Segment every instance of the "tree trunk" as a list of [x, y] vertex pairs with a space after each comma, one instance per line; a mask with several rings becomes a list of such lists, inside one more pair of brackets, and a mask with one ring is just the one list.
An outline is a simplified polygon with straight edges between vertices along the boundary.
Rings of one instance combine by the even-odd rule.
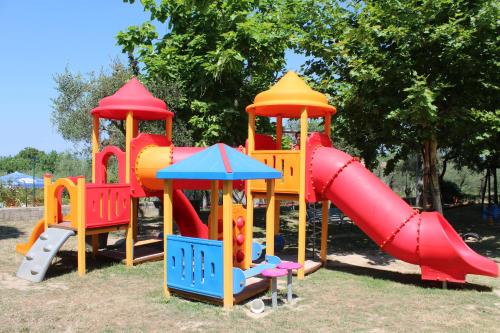
[[484, 178], [484, 183], [481, 190], [481, 209], [483, 210], [484, 208], [485, 196], [488, 183], [489, 177], [489, 173], [490, 169], [487, 169], [486, 174]]
[[493, 202], [497, 205], [499, 204], [498, 199], [498, 191], [497, 174], [497, 170], [496, 166], [492, 168], [493, 178]]
[[446, 173], [447, 169], [448, 158], [445, 157], [442, 161], [442, 170], [439, 176], [439, 179], [440, 183], [443, 181], [445, 173]]
[[416, 156], [415, 171], [415, 206], [423, 206], [421, 199], [422, 197], [422, 181], [420, 177], [420, 157], [417, 152]]
[[431, 203], [430, 197], [431, 195], [429, 191], [430, 189], [430, 161], [428, 153], [429, 149], [429, 143], [427, 140], [424, 144], [422, 152], [423, 160], [423, 166], [422, 189], [422, 195], [421, 193], [422, 206], [425, 211], [430, 210], [430, 201]]
[[437, 166], [437, 139], [434, 134], [430, 139], [424, 143], [423, 159], [424, 161], [424, 200], [424, 209], [429, 210], [434, 210], [443, 213], [442, 209], [440, 187]]

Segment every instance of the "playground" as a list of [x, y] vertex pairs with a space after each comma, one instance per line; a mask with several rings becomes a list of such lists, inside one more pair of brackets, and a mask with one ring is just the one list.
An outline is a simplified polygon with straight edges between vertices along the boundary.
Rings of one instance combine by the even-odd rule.
[[[317, 332], [346, 331], [383, 332], [399, 331], [418, 332], [425, 331], [446, 332], [497, 332], [500, 312], [500, 280], [470, 275], [468, 286], [452, 285], [445, 291], [438, 282], [421, 282], [418, 268], [384, 254], [356, 227], [348, 224], [340, 226], [333, 224], [329, 226], [328, 264], [326, 269], [322, 269], [294, 284], [294, 292], [298, 298], [292, 307], [285, 306], [257, 315], [250, 312], [246, 303], [237, 306], [230, 312], [206, 303], [176, 298], [164, 299], [161, 285], [162, 273], [162, 262], [149, 262], [133, 267], [112, 262], [88, 260], [88, 272], [84, 280], [76, 275], [76, 240], [73, 236], [64, 246], [43, 284], [33, 284], [12, 276], [22, 258], [11, 251], [15, 244], [29, 235], [34, 221], [14, 221], [2, 225], [2, 238], [0, 242], [0, 288], [2, 295], [0, 306], [0, 332], [31, 332], [52, 331], [75, 332], [85, 331], [106, 332], [119, 332], [162, 331], [166, 326], [173, 330], [191, 332], [224, 331], [252, 331]], [[480, 242], [468, 243], [474, 250], [495, 260], [500, 260], [498, 229], [485, 225], [480, 218], [478, 205], [445, 210], [445, 215], [460, 234], [473, 230], [483, 236]], [[284, 210], [282, 218], [283, 230], [286, 236], [294, 237], [297, 226], [296, 211]], [[255, 235], [262, 235], [264, 230], [264, 209], [256, 209]], [[156, 227], [160, 220], [144, 219], [145, 231]], [[268, 306], [270, 294], [263, 296]]]

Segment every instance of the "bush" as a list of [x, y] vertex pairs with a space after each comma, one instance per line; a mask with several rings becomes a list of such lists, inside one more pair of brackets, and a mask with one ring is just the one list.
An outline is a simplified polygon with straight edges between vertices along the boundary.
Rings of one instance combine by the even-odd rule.
[[457, 184], [453, 182], [446, 180], [444, 180], [440, 182], [442, 201], [444, 203], [454, 203], [458, 200], [463, 199], [464, 195]]
[[[33, 204], [32, 189], [27, 189], [15, 187], [5, 186], [0, 186], [0, 203], [5, 207], [19, 207], [24, 206], [28, 203], [28, 206], [33, 206]], [[34, 206], [43, 205], [44, 197], [43, 189], [35, 189], [35, 204]]]

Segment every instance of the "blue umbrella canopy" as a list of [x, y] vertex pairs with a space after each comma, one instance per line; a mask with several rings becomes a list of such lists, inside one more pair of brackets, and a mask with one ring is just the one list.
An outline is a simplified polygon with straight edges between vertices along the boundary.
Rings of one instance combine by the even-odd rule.
[[16, 171], [16, 172], [11, 173], [0, 177], [0, 184], [5, 185], [14, 186], [12, 187], [33, 188], [33, 180], [34, 182], [35, 188], [43, 188], [44, 184], [43, 179], [39, 178], [33, 178], [33, 176], [22, 173]]

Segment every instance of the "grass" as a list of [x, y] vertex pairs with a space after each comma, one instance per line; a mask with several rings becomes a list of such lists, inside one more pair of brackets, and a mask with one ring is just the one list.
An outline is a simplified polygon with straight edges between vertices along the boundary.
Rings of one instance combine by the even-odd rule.
[[[500, 315], [500, 280], [471, 275], [466, 286], [453, 285], [447, 290], [440, 289], [437, 283], [422, 282], [416, 268], [382, 254], [354, 225], [329, 226], [329, 261], [326, 267], [300, 281], [294, 280], [294, 292], [298, 300], [292, 305], [284, 304], [275, 311], [267, 310], [260, 316], [251, 315], [246, 305], [236, 306], [233, 311], [225, 311], [220, 307], [175, 297], [165, 300], [162, 295], [162, 262], [147, 263], [131, 268], [117, 263], [88, 260], [89, 273], [82, 279], [76, 273], [75, 238], [70, 239], [58, 256], [43, 283], [32, 284], [16, 279], [14, 275], [22, 257], [14, 253], [15, 244], [27, 238], [35, 222], [3, 222], [0, 228], [0, 332], [162, 332], [167, 331], [194, 332], [413, 332], [497, 332]], [[475, 249], [500, 261], [500, 237], [498, 227], [485, 225], [481, 220], [478, 206], [447, 210], [446, 215], [460, 233], [473, 231], [481, 235], [483, 240], [469, 245]], [[294, 212], [284, 211], [283, 230], [288, 246], [286, 252], [293, 253], [296, 234], [296, 220]], [[257, 214], [256, 235], [263, 237], [263, 214]], [[143, 220], [144, 230], [153, 233], [148, 226], [159, 224], [154, 220]]]

